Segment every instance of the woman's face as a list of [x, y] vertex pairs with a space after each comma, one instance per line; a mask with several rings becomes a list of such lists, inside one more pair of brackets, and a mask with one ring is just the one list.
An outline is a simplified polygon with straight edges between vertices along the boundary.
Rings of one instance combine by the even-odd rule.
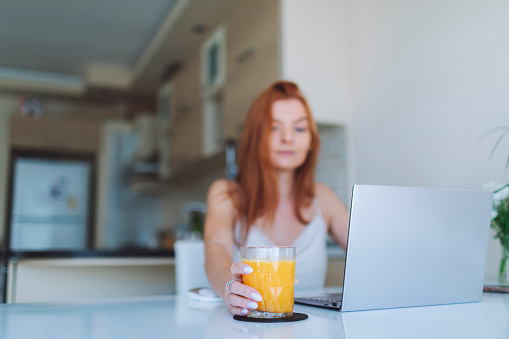
[[270, 152], [272, 164], [279, 170], [294, 170], [304, 163], [311, 146], [311, 140], [310, 123], [304, 105], [297, 99], [287, 99], [274, 102], [272, 108], [272, 131], [270, 139]]

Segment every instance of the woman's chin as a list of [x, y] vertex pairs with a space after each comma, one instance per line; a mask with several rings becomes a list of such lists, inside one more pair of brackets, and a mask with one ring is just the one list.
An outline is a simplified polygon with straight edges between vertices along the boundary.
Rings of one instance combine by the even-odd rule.
[[285, 172], [290, 171], [294, 171], [302, 164], [296, 163], [278, 163], [274, 164], [275, 171], [281, 171]]

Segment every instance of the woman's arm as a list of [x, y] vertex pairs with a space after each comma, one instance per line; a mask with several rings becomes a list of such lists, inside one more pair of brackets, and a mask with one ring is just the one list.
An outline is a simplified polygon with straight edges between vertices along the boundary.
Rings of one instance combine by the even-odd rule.
[[330, 188], [323, 184], [317, 183], [316, 186], [316, 192], [323, 214], [325, 220], [327, 224], [328, 230], [337, 243], [346, 249], [347, 245], [349, 222], [349, 211], [345, 206]]
[[224, 284], [230, 280], [231, 275], [230, 268], [232, 264], [234, 240], [233, 232], [235, 213], [233, 202], [228, 194], [228, 182], [224, 180], [220, 180], [213, 183], [209, 190], [207, 201], [207, 209], [206, 218], [204, 226], [204, 235], [206, 262], [205, 266], [208, 278], [214, 290], [224, 298]]
[[[261, 301], [261, 295], [254, 289], [242, 283], [242, 274], [248, 274], [252, 272], [252, 268], [248, 265], [243, 263], [233, 263], [233, 257], [234, 235], [233, 230], [236, 212], [232, 200], [228, 194], [229, 184], [226, 180], [218, 180], [210, 188], [207, 200], [207, 211], [204, 229], [204, 235], [206, 262], [205, 265], [208, 279], [212, 287], [225, 301], [231, 313], [241, 315], [246, 315], [249, 309], [256, 309], [258, 306], [255, 301]], [[230, 284], [231, 294], [226, 287], [226, 282], [233, 280], [236, 282]]]

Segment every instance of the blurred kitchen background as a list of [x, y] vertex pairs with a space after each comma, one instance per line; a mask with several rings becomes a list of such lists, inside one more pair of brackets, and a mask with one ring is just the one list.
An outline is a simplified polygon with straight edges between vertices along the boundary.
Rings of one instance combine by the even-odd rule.
[[[480, 189], [488, 181], [506, 182], [505, 164], [507, 148], [488, 159], [495, 140], [475, 141], [490, 128], [506, 124], [508, 107], [509, 44], [507, 40], [509, 3], [500, 0], [478, 1], [453, 1], [297, 0], [95, 0], [86, 2], [17, 0], [5, 0], [0, 3], [0, 217], [4, 276], [22, 276], [21, 259], [81, 256], [133, 256], [148, 252], [165, 259], [172, 258], [175, 239], [199, 239], [203, 224], [206, 195], [210, 183], [219, 178], [231, 178], [236, 172], [235, 152], [248, 108], [255, 96], [270, 83], [281, 78], [296, 81], [309, 100], [323, 141], [316, 179], [329, 185], [348, 207], [352, 183]], [[499, 243], [491, 241], [486, 279], [495, 279], [501, 252]], [[10, 300], [40, 300], [21, 296], [34, 288], [19, 285]], [[330, 258], [343, 260], [340, 249], [330, 242]], [[105, 295], [115, 294], [113, 286]]]
[[[307, 1], [245, 0], [157, 0], [148, 2], [111, 0], [80, 3], [53, 0], [44, 4], [33, 1], [5, 1], [0, 4], [0, 28], [3, 32], [0, 57], [0, 209], [4, 296], [7, 302], [33, 301], [50, 292], [28, 295], [35, 288], [24, 283], [30, 278], [41, 280], [32, 267], [45, 264], [44, 273], [52, 270], [64, 260], [91, 258], [103, 260], [102, 265], [112, 259], [148, 257], [167, 260], [159, 273], [171, 266], [176, 239], [201, 239], [206, 208], [206, 196], [210, 183], [220, 178], [232, 179], [236, 172], [236, 150], [250, 102], [270, 83], [282, 78], [297, 81], [310, 101], [323, 143], [316, 179], [327, 184], [348, 204], [349, 192], [347, 125], [349, 111], [345, 109], [346, 83], [342, 53], [332, 41], [342, 37], [342, 24], [333, 13], [342, 9], [338, 1], [328, 2], [310, 18], [323, 24], [313, 26], [313, 33], [302, 27], [301, 21], [309, 17]], [[343, 252], [329, 239], [330, 250], [341, 260]], [[161, 292], [174, 291], [173, 275], [162, 282], [169, 287]], [[54, 286], [57, 273], [53, 272], [43, 286]], [[67, 271], [76, 273], [77, 261], [68, 261]], [[324, 53], [310, 53], [320, 48]]]
[[[235, 149], [249, 105], [256, 95], [270, 83], [282, 77], [284, 67], [292, 67], [291, 62], [304, 63], [295, 55], [282, 56], [279, 1], [155, 1], [145, 4], [134, 1], [113, 1], [76, 4], [55, 0], [44, 5], [31, 2], [7, 2], [2, 5], [2, 29], [9, 32], [3, 42], [0, 64], [2, 119], [2, 174], [10, 171], [1, 188], [8, 203], [1, 204], [10, 225], [11, 249], [34, 250], [90, 248], [170, 248], [174, 238], [199, 237], [203, 218], [196, 216], [204, 212], [207, 188], [214, 179], [225, 178], [235, 161]], [[347, 200], [347, 180], [345, 132], [337, 109], [332, 106], [316, 115], [324, 145], [316, 178], [330, 185], [343, 200]], [[305, 73], [297, 69], [295, 76], [319, 76], [310, 63]], [[234, 150], [228, 164], [226, 158], [227, 144]], [[299, 33], [290, 31], [288, 39]], [[318, 105], [321, 99], [309, 100]]]

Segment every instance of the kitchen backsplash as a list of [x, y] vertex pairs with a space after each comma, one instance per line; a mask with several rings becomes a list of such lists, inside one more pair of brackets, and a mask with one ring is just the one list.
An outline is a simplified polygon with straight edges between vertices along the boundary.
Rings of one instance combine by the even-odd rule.
[[346, 206], [349, 206], [350, 202], [348, 198], [349, 194], [348, 189], [348, 175], [346, 147], [346, 138], [345, 127], [339, 126], [321, 126], [319, 130], [321, 145], [320, 155], [315, 175], [315, 181], [323, 183], [330, 187]]

